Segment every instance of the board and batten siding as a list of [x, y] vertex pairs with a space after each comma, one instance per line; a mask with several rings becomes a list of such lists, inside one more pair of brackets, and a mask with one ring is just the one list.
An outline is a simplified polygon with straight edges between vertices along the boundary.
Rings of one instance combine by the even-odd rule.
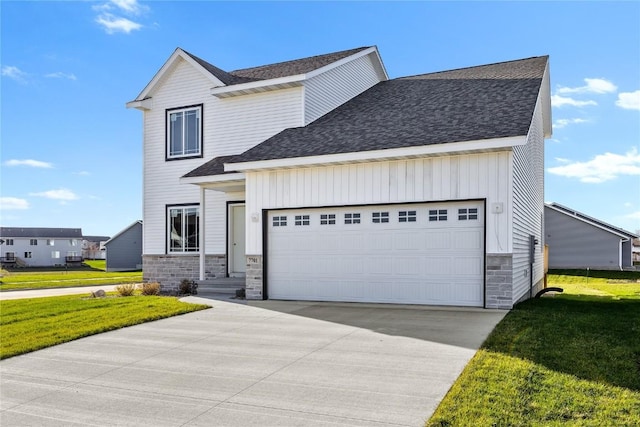
[[305, 109], [304, 126], [312, 122], [368, 89], [380, 81], [371, 57], [375, 54], [369, 54], [331, 69], [310, 79], [304, 83]]
[[[143, 204], [144, 234], [143, 255], [166, 254], [166, 205], [200, 203], [199, 187], [189, 184], [181, 184], [178, 178], [215, 157], [240, 153], [288, 127], [300, 126], [303, 122], [302, 87], [222, 99], [210, 95], [211, 81], [186, 61], [179, 59], [152, 95], [153, 108], [144, 112], [144, 131]], [[166, 161], [166, 109], [182, 107], [203, 104], [203, 158]], [[237, 200], [238, 195], [226, 195], [206, 190], [205, 195], [206, 209], [213, 212], [206, 215], [207, 253], [224, 254], [226, 250], [226, 200]]]
[[[535, 108], [531, 126], [526, 140], [526, 144], [514, 147], [513, 152], [513, 256], [512, 260], [513, 276], [512, 298], [514, 304], [528, 293], [531, 285], [531, 274], [533, 274], [533, 283], [534, 287], [544, 276], [544, 234], [543, 230], [544, 206], [544, 135], [541, 96], [538, 96], [538, 100]], [[531, 234], [539, 241], [535, 248], [535, 260], [532, 271], [530, 271], [529, 240]]]
[[511, 249], [510, 206], [510, 190], [511, 186], [510, 171], [512, 159], [510, 150], [497, 152], [353, 164], [268, 171], [246, 172], [247, 245], [246, 254], [251, 255], [262, 255], [262, 219], [256, 222], [251, 220], [252, 215], [260, 217], [263, 209], [357, 205], [414, 202], [447, 201], [473, 199], [487, 199], [487, 207], [495, 202], [504, 203], [504, 212], [500, 214], [487, 214], [487, 251], [495, 253], [509, 253]]

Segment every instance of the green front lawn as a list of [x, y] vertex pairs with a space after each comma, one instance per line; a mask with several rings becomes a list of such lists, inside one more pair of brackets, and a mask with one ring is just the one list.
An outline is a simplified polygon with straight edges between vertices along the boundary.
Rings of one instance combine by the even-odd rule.
[[8, 271], [3, 269], [0, 279], [0, 291], [8, 290], [54, 288], [61, 287], [71, 287], [101, 285], [109, 285], [127, 283], [136, 283], [142, 281], [142, 271], [126, 272], [104, 272], [104, 261], [87, 261], [88, 265], [83, 267], [66, 269], [64, 268], [37, 268], [17, 269]]
[[62, 343], [90, 335], [176, 315], [209, 308], [208, 306], [185, 303], [173, 297], [145, 296], [90, 298], [85, 295], [67, 296], [0, 301], [0, 359], [6, 358]]
[[576, 276], [569, 272], [549, 275], [549, 286], [562, 286], [565, 292], [554, 297], [529, 300], [516, 306], [495, 329], [469, 364], [426, 425], [431, 426], [528, 426], [534, 425], [640, 426], [640, 288], [640, 273], [626, 273], [629, 277], [597, 272], [596, 277]]

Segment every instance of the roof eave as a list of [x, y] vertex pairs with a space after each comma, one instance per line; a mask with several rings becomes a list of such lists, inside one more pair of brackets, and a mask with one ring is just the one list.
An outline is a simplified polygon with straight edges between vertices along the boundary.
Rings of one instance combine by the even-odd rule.
[[440, 156], [478, 152], [486, 152], [507, 150], [518, 145], [525, 145], [527, 136], [520, 136], [473, 141], [457, 142], [378, 150], [302, 157], [230, 163], [225, 163], [225, 171], [252, 171], [266, 169], [272, 169], [306, 167], [322, 165], [357, 163], [422, 157], [429, 156]]
[[210, 94], [219, 98], [224, 98], [249, 94], [269, 91], [301, 86], [303, 81], [307, 79], [307, 75], [302, 74], [297, 75], [245, 83], [227, 86], [215, 87], [210, 90]]

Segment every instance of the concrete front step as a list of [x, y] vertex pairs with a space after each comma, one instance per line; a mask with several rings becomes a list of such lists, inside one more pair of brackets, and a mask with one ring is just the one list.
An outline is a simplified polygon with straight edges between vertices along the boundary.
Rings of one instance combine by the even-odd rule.
[[198, 285], [198, 294], [230, 294], [235, 295], [237, 290], [245, 289], [245, 278], [235, 278], [227, 277], [225, 278], [218, 278], [210, 280], [197, 281]]

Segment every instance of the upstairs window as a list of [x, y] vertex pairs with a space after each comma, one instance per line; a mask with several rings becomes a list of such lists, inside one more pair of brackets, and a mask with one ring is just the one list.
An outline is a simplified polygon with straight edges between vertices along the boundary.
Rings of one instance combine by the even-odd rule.
[[199, 206], [195, 205], [191, 206], [174, 206], [168, 207], [168, 249], [170, 253], [198, 252], [199, 248]]
[[37, 239], [30, 239], [30, 245], [32, 246], [36, 246], [37, 244]]
[[55, 244], [55, 240], [53, 239], [47, 239], [47, 246], [54, 246]]
[[6, 239], [5, 243], [9, 246], [13, 246], [14, 244], [14, 240], [12, 239]]
[[202, 122], [201, 118], [202, 112], [202, 105], [177, 109], [167, 110], [167, 159], [176, 159], [190, 157], [202, 157]]

